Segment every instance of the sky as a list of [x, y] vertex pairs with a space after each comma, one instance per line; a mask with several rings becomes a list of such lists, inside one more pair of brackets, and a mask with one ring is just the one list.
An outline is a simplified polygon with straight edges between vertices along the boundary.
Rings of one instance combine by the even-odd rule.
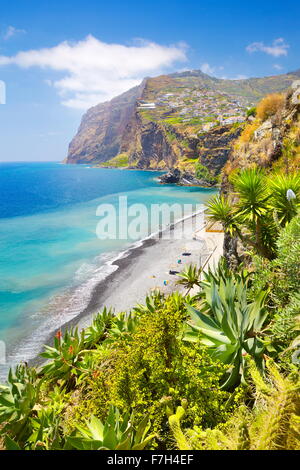
[[136, 1], [102, 0], [69, 1], [17, 0], [1, 5], [0, 28], [0, 100], [6, 104], [0, 104], [0, 161], [60, 161], [66, 156], [69, 142], [76, 132], [83, 114], [89, 107], [109, 99], [138, 84], [144, 77], [185, 70], [197, 69], [219, 78], [235, 79], [266, 76], [298, 70], [300, 66], [300, 30], [299, 26], [300, 4], [292, 0], [271, 0], [246, 2], [233, 0], [167, 0]]

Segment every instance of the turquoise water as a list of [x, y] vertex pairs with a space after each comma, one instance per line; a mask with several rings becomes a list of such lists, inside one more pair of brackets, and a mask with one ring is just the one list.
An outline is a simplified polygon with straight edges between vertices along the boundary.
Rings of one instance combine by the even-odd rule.
[[[153, 172], [98, 169], [80, 165], [63, 165], [56, 163], [2, 163], [0, 170], [0, 339], [6, 342], [9, 353], [10, 360], [28, 359], [34, 355], [51, 329], [77, 315], [87, 303], [93, 286], [114, 269], [109, 262], [134, 242], [130, 239], [118, 240], [100, 240], [96, 235], [96, 228], [99, 221], [96, 211], [99, 204], [108, 203], [118, 207], [118, 196], [128, 196], [128, 204], [143, 203], [148, 209], [153, 203], [184, 204], [196, 204], [203, 203], [213, 194], [211, 190], [160, 185], [156, 180], [157, 173]], [[140, 238], [148, 235], [146, 225], [142, 228]]]

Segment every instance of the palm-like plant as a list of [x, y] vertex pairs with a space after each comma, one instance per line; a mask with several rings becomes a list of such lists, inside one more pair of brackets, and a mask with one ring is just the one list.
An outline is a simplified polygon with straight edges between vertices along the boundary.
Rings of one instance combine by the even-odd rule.
[[[278, 174], [268, 178], [268, 185], [271, 195], [271, 203], [273, 208], [276, 212], [280, 225], [284, 227], [288, 223], [290, 222], [292, 218], [296, 216], [299, 210], [300, 206], [300, 174], [297, 173], [286, 175]], [[287, 197], [288, 191], [292, 191], [296, 197], [291, 199]]]
[[135, 426], [133, 424], [134, 419], [133, 415], [126, 414], [121, 416], [119, 410], [111, 405], [108, 416], [104, 424], [97, 418], [93, 416], [87, 424], [87, 428], [77, 425], [77, 431], [75, 435], [68, 437], [66, 447], [81, 450], [143, 450], [146, 446], [155, 436], [155, 434], [148, 435], [150, 428], [149, 416], [147, 416]]
[[249, 354], [254, 358], [258, 366], [262, 367], [264, 344], [260, 337], [262, 328], [269, 314], [264, 306], [266, 296], [266, 292], [261, 292], [254, 302], [249, 303], [247, 299], [247, 286], [243, 281], [235, 282], [232, 278], [225, 281], [221, 280], [218, 286], [215, 282], [203, 286], [204, 298], [198, 310], [190, 306], [187, 307], [191, 316], [185, 336], [186, 341], [195, 342], [199, 341], [206, 346], [213, 357], [225, 363], [230, 365], [226, 378], [223, 384], [223, 388], [231, 388], [244, 378], [245, 355]]
[[202, 268], [198, 268], [197, 266], [193, 265], [189, 265], [187, 268], [177, 275], [182, 278], [176, 282], [176, 284], [181, 285], [183, 285], [187, 290], [186, 295], [188, 295], [191, 290], [196, 286], [200, 287], [201, 279]]
[[[269, 259], [274, 258], [276, 251], [276, 240], [280, 226], [283, 226], [295, 216], [300, 205], [300, 176], [296, 174], [292, 175], [276, 175], [268, 179], [260, 169], [251, 168], [242, 171], [230, 178], [235, 191], [234, 198], [229, 198], [222, 196], [215, 196], [207, 203], [207, 213], [211, 219], [222, 223], [225, 231], [232, 236], [238, 236], [246, 245], [250, 245], [258, 254]], [[292, 190], [297, 198], [291, 200], [287, 196], [288, 190]]]

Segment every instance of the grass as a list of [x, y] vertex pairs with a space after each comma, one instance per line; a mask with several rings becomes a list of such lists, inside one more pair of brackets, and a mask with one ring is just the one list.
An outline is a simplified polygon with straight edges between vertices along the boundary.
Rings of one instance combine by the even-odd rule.
[[101, 166], [105, 166], [103, 167], [109, 166], [114, 168], [118, 168], [127, 167], [129, 163], [129, 159], [127, 154], [123, 153], [122, 153], [105, 162], [101, 163]]

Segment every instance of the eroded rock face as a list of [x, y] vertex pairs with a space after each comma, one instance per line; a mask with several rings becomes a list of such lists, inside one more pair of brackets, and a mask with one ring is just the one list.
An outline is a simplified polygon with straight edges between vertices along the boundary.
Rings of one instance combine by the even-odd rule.
[[[280, 91], [287, 88], [298, 77], [298, 73], [260, 79], [240, 80], [235, 82], [212, 78], [198, 70], [177, 74], [165, 75], [145, 79], [142, 84], [108, 102], [96, 106], [87, 111], [83, 118], [77, 134], [70, 144], [66, 163], [90, 163], [97, 164], [108, 161], [122, 152], [127, 154], [130, 166], [141, 168], [170, 168], [180, 161], [193, 160], [200, 157], [200, 161], [217, 174], [228, 158], [230, 153], [229, 144], [236, 137], [221, 126], [219, 129], [209, 129], [203, 138], [199, 134], [199, 125], [205, 116], [207, 105], [203, 105], [200, 115], [197, 100], [209, 93], [216, 98], [208, 104], [214, 108], [214, 115], [220, 116], [221, 111], [218, 105], [229, 99], [233, 108], [239, 107], [239, 101], [244, 100], [244, 96], [250, 96], [252, 101], [258, 99], [268, 92]], [[189, 94], [192, 100], [182, 108], [176, 101], [181, 100], [181, 105]], [[149, 104], [153, 103], [156, 111], [150, 114]], [[195, 124], [191, 123], [192, 116], [195, 117]], [[148, 109], [141, 110], [148, 102]], [[296, 90], [293, 96], [297, 99]], [[176, 121], [172, 126], [172, 119]], [[171, 91], [176, 91], [175, 96]]]
[[[300, 88], [294, 87], [287, 93], [284, 107], [273, 116], [267, 120], [258, 128], [249, 142], [236, 146], [236, 148], [230, 155], [227, 166], [231, 168], [228, 172], [226, 166], [220, 192], [224, 195], [233, 194], [233, 189], [229, 179], [230, 171], [237, 169], [243, 169], [251, 167], [254, 164], [259, 167], [272, 168], [274, 164], [278, 165], [278, 161], [281, 157], [281, 168], [284, 167], [284, 171], [298, 171], [298, 164], [293, 165], [293, 160], [297, 161], [297, 151], [289, 153], [287, 157], [284, 157], [284, 148], [285, 142], [289, 143], [296, 149], [300, 144]], [[228, 262], [233, 266], [237, 265], [242, 259], [244, 255], [244, 248], [238, 240], [226, 233], [224, 245], [224, 255]], [[295, 99], [299, 95], [299, 100]]]
[[218, 174], [224, 166], [228, 159], [232, 150], [232, 145], [233, 143], [241, 133], [242, 128], [240, 127], [232, 131], [232, 126], [226, 126], [221, 126], [214, 129], [199, 138], [198, 149], [200, 162], [215, 174]]
[[117, 155], [119, 152], [126, 126], [135, 109], [137, 99], [141, 96], [144, 86], [144, 82], [139, 86], [134, 88], [116, 98], [108, 102], [100, 104], [88, 110], [83, 117], [78, 132], [71, 142], [69, 146], [68, 156], [66, 160], [67, 163], [97, 163], [104, 162]]
[[171, 170], [167, 173], [163, 175], [158, 178], [161, 183], [166, 184], [174, 184], [186, 186], [195, 186], [210, 187], [214, 186], [212, 183], [204, 179], [198, 179], [192, 174], [188, 172], [184, 171], [183, 172], [176, 168]]

